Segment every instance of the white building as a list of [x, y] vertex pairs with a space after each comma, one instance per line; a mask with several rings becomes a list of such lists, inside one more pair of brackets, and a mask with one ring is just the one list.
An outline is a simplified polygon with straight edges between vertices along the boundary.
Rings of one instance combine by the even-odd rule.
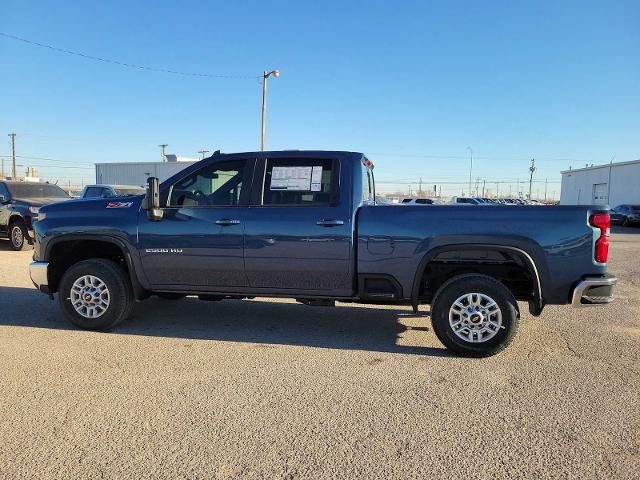
[[197, 159], [167, 154], [166, 156], [167, 162], [131, 162], [99, 163], [95, 164], [96, 170], [96, 183], [100, 184], [119, 185], [135, 185], [144, 186], [148, 177], [152, 176], [158, 177], [161, 182], [187, 167], [198, 161]]
[[640, 160], [614, 163], [571, 170], [561, 171], [562, 179], [560, 205], [609, 205], [613, 207], [622, 204], [640, 204]]

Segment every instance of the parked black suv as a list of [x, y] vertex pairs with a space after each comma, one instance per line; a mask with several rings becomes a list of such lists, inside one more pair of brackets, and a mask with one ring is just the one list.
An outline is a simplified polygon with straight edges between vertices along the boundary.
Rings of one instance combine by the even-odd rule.
[[33, 221], [37, 219], [39, 207], [54, 202], [66, 200], [70, 198], [66, 192], [56, 185], [44, 183], [17, 181], [0, 181], [0, 235], [8, 235], [12, 250], [25, 250], [33, 246], [33, 237], [30, 233]]

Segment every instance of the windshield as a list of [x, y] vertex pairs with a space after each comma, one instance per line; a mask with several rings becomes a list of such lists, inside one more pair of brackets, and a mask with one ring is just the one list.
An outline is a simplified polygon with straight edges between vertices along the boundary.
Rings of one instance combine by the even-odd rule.
[[139, 195], [145, 193], [145, 189], [141, 187], [132, 187], [130, 188], [115, 188], [117, 195], [122, 196], [128, 196]]
[[23, 183], [16, 183], [7, 185], [13, 197], [20, 198], [69, 198], [69, 196], [66, 192], [56, 185], [44, 183], [35, 183], [25, 182]]

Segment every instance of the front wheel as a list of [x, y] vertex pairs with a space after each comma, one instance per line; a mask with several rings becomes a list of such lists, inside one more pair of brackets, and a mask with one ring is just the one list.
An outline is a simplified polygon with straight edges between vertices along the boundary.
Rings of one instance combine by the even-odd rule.
[[130, 280], [124, 269], [114, 262], [106, 259], [91, 259], [75, 263], [65, 272], [60, 282], [58, 294], [59, 303], [67, 318], [75, 325], [83, 329], [94, 330], [109, 330], [122, 321], [128, 318], [134, 305], [134, 298]]
[[9, 225], [9, 237], [11, 248], [16, 251], [26, 250], [33, 247], [28, 241], [29, 237], [25, 224], [22, 220], [17, 220]]
[[519, 313], [516, 300], [510, 290], [493, 278], [485, 275], [471, 274], [455, 277], [444, 283], [436, 293], [432, 306], [432, 326], [439, 340], [450, 350], [462, 356], [475, 357], [484, 357], [494, 355], [505, 349], [512, 341], [516, 333], [519, 320]]

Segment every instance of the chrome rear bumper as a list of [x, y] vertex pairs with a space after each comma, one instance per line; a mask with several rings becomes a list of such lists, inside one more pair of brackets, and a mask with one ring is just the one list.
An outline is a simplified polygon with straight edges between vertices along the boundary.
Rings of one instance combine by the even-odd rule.
[[585, 306], [612, 303], [613, 299], [613, 287], [617, 282], [617, 278], [610, 275], [600, 277], [586, 277], [579, 282], [574, 289], [572, 297], [572, 305], [575, 307], [583, 307]]

